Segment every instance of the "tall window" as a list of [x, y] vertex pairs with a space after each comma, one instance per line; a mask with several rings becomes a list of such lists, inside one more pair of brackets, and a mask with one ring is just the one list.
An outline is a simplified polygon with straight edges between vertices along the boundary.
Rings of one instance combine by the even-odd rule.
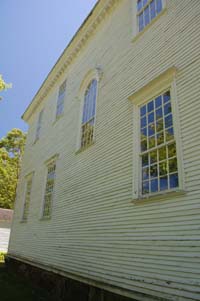
[[37, 125], [36, 132], [35, 141], [37, 141], [39, 139], [41, 131], [42, 119], [43, 113], [43, 109], [39, 114]]
[[163, 5], [163, 0], [138, 0], [137, 3], [137, 16], [139, 32], [141, 31], [155, 18], [163, 9], [164, 3]]
[[23, 210], [22, 221], [27, 221], [29, 209], [30, 204], [31, 194], [32, 183], [33, 175], [29, 175], [31, 176], [28, 176], [26, 183], [26, 190], [25, 195], [24, 206]]
[[62, 84], [59, 89], [59, 92], [57, 102], [56, 115], [56, 119], [60, 117], [63, 113], [64, 107], [64, 102], [66, 87], [66, 79]]
[[177, 162], [176, 143], [174, 135], [174, 131], [171, 101], [170, 91], [166, 91], [166, 92], [145, 104], [140, 107], [140, 152], [141, 166], [142, 188], [142, 193], [143, 195], [175, 189], [179, 186], [179, 182]]
[[81, 148], [84, 148], [92, 144], [94, 137], [94, 131], [95, 117], [96, 107], [97, 87], [97, 80], [95, 79], [90, 82], [90, 83], [85, 93], [84, 97], [83, 112], [82, 116], [81, 133]]
[[56, 172], [55, 174], [56, 168], [56, 164], [55, 160], [54, 160], [47, 165], [47, 176], [45, 192], [44, 199], [43, 212], [42, 216], [43, 218], [47, 218], [51, 217], [51, 213], [53, 197], [54, 188], [55, 178]]

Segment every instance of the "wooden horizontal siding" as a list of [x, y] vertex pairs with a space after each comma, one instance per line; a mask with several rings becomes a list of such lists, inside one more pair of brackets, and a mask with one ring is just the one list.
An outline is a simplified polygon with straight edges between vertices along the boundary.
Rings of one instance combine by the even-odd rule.
[[[112, 286], [169, 300], [178, 301], [200, 300], [200, 173], [200, 144], [199, 139], [200, 117], [200, 60], [199, 53], [200, 35], [200, 0], [168, 0], [166, 12], [137, 39], [133, 41], [132, 28], [131, 1], [122, 0], [99, 27], [79, 54], [57, 85], [67, 78], [67, 85], [64, 109], [64, 116], [55, 123], [56, 97], [56, 87], [49, 95], [31, 118], [26, 149], [17, 194], [17, 200], [9, 249], [9, 253], [51, 266], [66, 272], [107, 284]], [[185, 186], [185, 193], [181, 195], [174, 195], [169, 198], [161, 197], [156, 200], [140, 203], [132, 203], [133, 184], [133, 143], [139, 143], [133, 140], [133, 109], [128, 97], [172, 66], [177, 66], [176, 84], [178, 113], [180, 130], [180, 139], [182, 147], [182, 161]], [[76, 148], [80, 111], [79, 88], [87, 72], [98, 65], [103, 69], [103, 76], [99, 84], [95, 133], [95, 144], [84, 151], [76, 154]], [[39, 221], [45, 182], [45, 161], [55, 154], [59, 154], [56, 170], [55, 195], [51, 221]], [[24, 176], [35, 170], [28, 219], [28, 223], [20, 223], [25, 185]], [[44, 112], [40, 139], [33, 146], [38, 115], [44, 105]]]

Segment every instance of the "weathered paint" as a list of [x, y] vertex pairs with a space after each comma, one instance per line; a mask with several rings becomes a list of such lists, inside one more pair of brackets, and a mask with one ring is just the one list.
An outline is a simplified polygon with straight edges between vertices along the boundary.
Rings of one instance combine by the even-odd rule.
[[[110, 290], [119, 290], [122, 294], [143, 300], [151, 300], [141, 294], [177, 301], [200, 300], [200, 216], [200, 144], [199, 140], [200, 114], [199, 100], [200, 96], [200, 58], [199, 54], [200, 34], [200, 0], [168, 0], [164, 13], [135, 39], [133, 27], [134, 19], [132, 6], [134, 1], [127, 0], [113, 1], [113, 8], [106, 11], [98, 22], [98, 14], [107, 0], [99, 3], [90, 17], [53, 70], [26, 114], [26, 118], [30, 126], [17, 194], [14, 219], [9, 250], [10, 256], [20, 257], [82, 279], [88, 279], [100, 286], [102, 282]], [[134, 133], [133, 103], [128, 99], [171, 67], [176, 67], [177, 71], [175, 76], [177, 113], [174, 118], [179, 130], [183, 186], [183, 193], [160, 197], [143, 202], [133, 202], [133, 144], [137, 144]], [[82, 152], [76, 152], [77, 136], [79, 132], [81, 99], [79, 91], [86, 75], [98, 66], [102, 71], [102, 77], [99, 81], [95, 135], [95, 144]], [[57, 161], [55, 195], [51, 220], [41, 222], [40, 215], [45, 184], [45, 161], [56, 154], [60, 154]], [[28, 223], [20, 223], [24, 200], [25, 176], [35, 171]], [[55, 122], [56, 104], [59, 85], [67, 78], [67, 90], [63, 117]], [[40, 139], [33, 146], [38, 115], [44, 107], [44, 113]], [[67, 56], [74, 50], [93, 22], [92, 30], [71, 59]], [[63, 65], [63, 69], [56, 81], [56, 76]]]

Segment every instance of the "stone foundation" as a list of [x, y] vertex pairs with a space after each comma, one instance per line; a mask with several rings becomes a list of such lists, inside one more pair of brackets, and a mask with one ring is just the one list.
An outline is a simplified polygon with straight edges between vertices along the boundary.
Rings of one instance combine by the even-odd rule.
[[15, 259], [7, 257], [6, 261], [6, 265], [9, 270], [27, 279], [32, 282], [34, 286], [40, 287], [47, 290], [53, 298], [57, 301], [135, 301], [132, 299], [128, 298], [109, 292], [93, 286], [70, 279], [52, 272], [50, 272]]

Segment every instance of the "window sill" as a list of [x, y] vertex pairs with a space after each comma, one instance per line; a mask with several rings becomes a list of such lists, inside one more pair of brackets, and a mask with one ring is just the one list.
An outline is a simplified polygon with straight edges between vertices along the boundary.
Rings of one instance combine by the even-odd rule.
[[132, 200], [131, 203], [135, 204], [139, 204], [148, 203], [152, 201], [156, 201], [160, 200], [169, 199], [172, 197], [174, 197], [184, 195], [187, 193], [185, 190], [177, 189], [177, 190], [161, 192], [155, 194], [144, 196], [139, 197]]
[[133, 39], [132, 38], [132, 43], [133, 43], [139, 39], [155, 22], [157, 22], [158, 19], [167, 12], [167, 7], [166, 7], [150, 22], [141, 32], [137, 32]]

